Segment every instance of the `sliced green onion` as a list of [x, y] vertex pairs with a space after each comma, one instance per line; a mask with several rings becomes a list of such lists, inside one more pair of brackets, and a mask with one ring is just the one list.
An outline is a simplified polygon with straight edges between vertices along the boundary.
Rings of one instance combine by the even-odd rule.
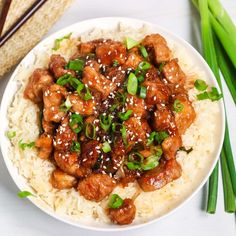
[[154, 142], [156, 134], [158, 133], [154, 131], [152, 132], [151, 133], [149, 136], [147, 140], [147, 144], [148, 146]]
[[144, 76], [143, 74], [139, 75], [137, 78], [139, 83], [143, 82], [145, 77]]
[[64, 67], [67, 69], [69, 69], [74, 70], [78, 72], [82, 72], [85, 64], [84, 60], [80, 59], [75, 59], [77, 60], [70, 60], [66, 66]]
[[126, 146], [128, 144], [127, 141], [127, 136], [126, 138], [127, 135], [126, 128], [123, 124], [122, 127], [120, 130], [122, 137], [123, 142]]
[[59, 49], [60, 47], [61, 42], [66, 39], [69, 39], [71, 37], [72, 33], [69, 33], [69, 34], [55, 40], [54, 47], [51, 49], [55, 51]]
[[194, 84], [195, 88], [200, 91], [205, 91], [206, 90], [208, 86], [204, 80], [198, 79], [197, 79]]
[[143, 86], [140, 86], [139, 98], [140, 97], [144, 99], [146, 98], [147, 92], [147, 88]]
[[142, 169], [146, 171], [149, 170], [150, 170], [158, 166], [159, 164], [159, 162], [160, 156], [156, 155], [152, 155], [150, 156], [145, 159], [145, 163], [143, 163], [141, 167], [142, 167]]
[[182, 111], [184, 108], [184, 106], [177, 98], [174, 102], [173, 107], [175, 112], [177, 112], [177, 113]]
[[140, 163], [128, 162], [127, 161], [126, 165], [129, 170], [141, 170], [141, 164]]
[[127, 37], [125, 43], [126, 41], [126, 46], [128, 50], [134, 47], [139, 45], [139, 42], [134, 40], [134, 39]]
[[119, 66], [119, 62], [116, 60], [114, 60], [113, 63], [113, 67], [118, 67]]
[[197, 99], [200, 100], [210, 99], [212, 101], [217, 101], [223, 97], [223, 95], [218, 92], [217, 88], [213, 87], [211, 88], [212, 90], [208, 92], [206, 92], [206, 91], [197, 95]]
[[10, 140], [16, 136], [16, 131], [8, 131], [7, 130], [6, 135], [8, 138]]
[[127, 110], [127, 111], [123, 113], [119, 112], [118, 114], [119, 118], [123, 121], [128, 120], [131, 115], [133, 112], [132, 110]]
[[141, 153], [137, 152], [133, 152], [129, 154], [128, 159], [130, 161], [136, 163], [142, 163], [144, 159], [144, 157]]
[[180, 147], [179, 150], [182, 151], [186, 152], [188, 154], [193, 151], [193, 148], [192, 147], [188, 149], [187, 149], [184, 147]]
[[138, 82], [137, 78], [134, 73], [131, 72], [129, 75], [128, 80], [127, 86], [127, 90], [129, 94], [134, 95], [137, 93], [138, 86]]
[[81, 115], [77, 114], [72, 114], [70, 117], [69, 125], [70, 127], [73, 131], [73, 132], [77, 133], [81, 132], [81, 131], [83, 127], [83, 117]]
[[31, 196], [35, 197], [35, 195], [28, 191], [21, 191], [17, 193], [17, 196], [20, 198], [25, 198]]
[[68, 83], [69, 83], [69, 80], [71, 76], [70, 74], [64, 74], [64, 75], [58, 78], [56, 82], [56, 84], [63, 86]]
[[150, 67], [151, 69], [151, 64], [145, 61], [144, 61], [140, 63], [138, 67], [139, 69], [144, 70], [144, 71], [149, 69]]
[[80, 152], [81, 148], [80, 143], [76, 141], [74, 141], [72, 142], [71, 151], [74, 152]]
[[169, 134], [165, 131], [159, 131], [161, 132], [156, 132], [155, 139], [158, 143], [159, 144], [161, 144], [168, 136], [169, 138]]
[[109, 143], [108, 142], [104, 142], [102, 148], [103, 152], [107, 153], [111, 151], [111, 147]]
[[104, 115], [100, 115], [99, 119], [100, 121], [100, 126], [101, 126], [103, 130], [108, 131], [111, 125], [112, 119], [110, 115], [106, 116]]
[[92, 99], [92, 94], [90, 92], [89, 88], [85, 86], [86, 93], [85, 93], [83, 97], [82, 95], [83, 100], [87, 101], [88, 100]]
[[66, 100], [66, 101], [60, 105], [60, 108], [59, 106], [60, 111], [66, 112], [69, 111], [72, 106], [71, 102], [70, 101], [68, 96]]
[[216, 87], [212, 87], [212, 90], [209, 92], [208, 93], [209, 99], [211, 99], [211, 101], [217, 101], [223, 97], [223, 95], [219, 93]]
[[86, 123], [85, 132], [86, 137], [90, 139], [95, 139], [96, 137], [96, 129], [94, 124], [90, 123]]
[[35, 142], [26, 143], [22, 142], [22, 138], [18, 143], [18, 144], [20, 148], [20, 149], [25, 150], [27, 148], [31, 148], [35, 146]]
[[142, 44], [139, 48], [141, 53], [144, 58], [147, 58], [148, 57], [148, 53], [146, 49]]
[[108, 204], [109, 208], [111, 208], [115, 209], [120, 207], [120, 205], [121, 207], [123, 203], [123, 199], [117, 194], [112, 194], [111, 198], [110, 199]]

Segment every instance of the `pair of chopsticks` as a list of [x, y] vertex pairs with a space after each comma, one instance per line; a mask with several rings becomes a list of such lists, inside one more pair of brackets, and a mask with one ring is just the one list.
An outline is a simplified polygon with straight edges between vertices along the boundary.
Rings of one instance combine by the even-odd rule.
[[29, 8], [16, 22], [3, 36], [1, 36], [6, 19], [9, 11], [12, 0], [5, 0], [0, 18], [0, 47], [6, 42], [28, 19], [48, 0], [36, 0], [33, 4], [33, 5], [29, 7]]

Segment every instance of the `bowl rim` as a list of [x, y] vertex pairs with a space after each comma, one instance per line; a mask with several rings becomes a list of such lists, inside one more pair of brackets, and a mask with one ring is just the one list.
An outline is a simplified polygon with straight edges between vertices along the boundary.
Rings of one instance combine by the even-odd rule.
[[[197, 50], [190, 44], [182, 38], [168, 30], [156, 24], [146, 21], [134, 18], [122, 17], [101, 17], [99, 18], [95, 18], [89, 19], [75, 23], [55, 32], [39, 42], [34, 48], [30, 50], [17, 66], [11, 76], [4, 91], [0, 108], [0, 122], [6, 120], [7, 110], [9, 103], [9, 98], [8, 95], [10, 94], [11, 85], [20, 67], [34, 52], [36, 50], [62, 35], [69, 32], [73, 29], [82, 25], [89, 25], [86, 31], [94, 28], [100, 24], [112, 24], [127, 23], [132, 27], [137, 24], [141, 26], [146, 25], [154, 29], [165, 33], [171, 36], [175, 40], [182, 44], [194, 53], [198, 60], [204, 67], [207, 73], [211, 74], [210, 80], [219, 91], [221, 91], [215, 79], [215, 76], [206, 62]], [[152, 219], [144, 223], [140, 223], [136, 225], [129, 225], [107, 228], [112, 225], [105, 227], [90, 226], [79, 222], [72, 221], [45, 207], [41, 206], [34, 198], [28, 198], [35, 206], [47, 214], [60, 221], [83, 229], [105, 232], [125, 231], [140, 228], [161, 220], [172, 214], [192, 199], [203, 186], [205, 184], [213, 170], [219, 158], [221, 149], [223, 144], [225, 128], [225, 109], [223, 100], [219, 100], [221, 124], [221, 133], [219, 143], [214, 161], [206, 175], [195, 189], [187, 197], [171, 210], [158, 218]], [[17, 187], [22, 191], [24, 185], [17, 177], [21, 176], [16, 169], [8, 156], [8, 151], [3, 142], [11, 142], [6, 140], [5, 133], [6, 130], [0, 128], [0, 145], [3, 158], [9, 173]], [[10, 99], [13, 99], [13, 93], [10, 97]], [[81, 31], [78, 35], [82, 33]]]

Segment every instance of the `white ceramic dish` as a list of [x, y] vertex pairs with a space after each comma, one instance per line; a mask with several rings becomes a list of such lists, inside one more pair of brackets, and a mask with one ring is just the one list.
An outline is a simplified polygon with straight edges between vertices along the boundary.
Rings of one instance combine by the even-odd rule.
[[[115, 27], [120, 23], [122, 23], [135, 28], [139, 28], [144, 24], [148, 25], [154, 32], [158, 32], [168, 39], [170, 39], [185, 48], [193, 61], [198, 65], [200, 69], [204, 71], [212, 84], [219, 89], [213, 74], [204, 60], [196, 50], [184, 40], [174, 35], [170, 32], [155, 25], [142, 21], [136, 19], [112, 17], [113, 18], [103, 18], [93, 19], [77, 23], [55, 33], [38, 44], [35, 48], [31, 50], [18, 66], [12, 75], [5, 90], [2, 101], [0, 115], [0, 121], [1, 125], [0, 134], [1, 148], [4, 160], [9, 172], [19, 189], [23, 190], [27, 189], [27, 184], [24, 178], [19, 175], [8, 156], [8, 149], [11, 144], [4, 134], [8, 129], [7, 110], [12, 101], [14, 95], [18, 88], [17, 82], [13, 79], [17, 74], [20, 65], [30, 65], [33, 54], [39, 51], [45, 45], [52, 45], [55, 39], [63, 36], [71, 32], [77, 36], [89, 30], [91, 30], [97, 27], [104, 29], [111, 29]], [[194, 196], [207, 180], [217, 161], [223, 143], [225, 118], [224, 114], [224, 106], [222, 101], [220, 101], [220, 115], [221, 113], [220, 122], [221, 120], [220, 135], [216, 138], [217, 146], [210, 166], [205, 170], [201, 180], [199, 180], [198, 186], [177, 206], [160, 217], [143, 224], [134, 224], [126, 226], [109, 225], [94, 223], [83, 221], [75, 222], [65, 217], [60, 216], [54, 212], [48, 207], [42, 205], [38, 199], [34, 198], [29, 198], [33, 203], [43, 211], [55, 218], [61, 221], [83, 228], [104, 231], [116, 231], [137, 228], [159, 220], [173, 212], [187, 202], [190, 198]]]

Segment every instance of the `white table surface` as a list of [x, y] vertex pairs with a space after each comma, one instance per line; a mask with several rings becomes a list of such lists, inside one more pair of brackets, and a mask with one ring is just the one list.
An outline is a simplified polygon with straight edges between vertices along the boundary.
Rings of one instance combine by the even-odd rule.
[[[110, 234], [117, 235], [153, 235], [168, 236], [172, 235], [191, 236], [205, 235], [224, 236], [236, 236], [236, 223], [235, 214], [227, 214], [224, 212], [223, 193], [220, 181], [219, 185], [218, 206], [216, 215], [210, 215], [205, 213], [206, 198], [207, 187], [206, 186], [185, 205], [167, 218], [143, 228], [119, 233], [109, 233], [89, 231], [74, 227], [58, 221], [42, 212], [26, 199], [22, 200], [16, 196], [18, 189], [11, 178], [0, 154], [0, 235], [16, 236], [54, 235], [58, 236], [63, 235], [82, 235], [93, 236], [106, 235]], [[152, 22], [168, 29], [180, 36], [189, 42], [199, 51], [199, 29], [197, 25], [199, 21], [198, 15], [190, 5], [188, 0], [122, 0], [76, 0], [70, 8], [49, 32], [48, 35], [64, 27], [76, 22], [91, 18], [109, 16], [120, 16], [138, 18]], [[235, 123], [236, 111], [235, 106], [226, 89], [225, 95], [229, 121], [231, 130], [231, 137], [234, 154], [236, 154], [236, 121]], [[221, 0], [231, 15], [236, 22], [236, 2], [233, 0]], [[0, 81], [0, 97], [2, 95], [11, 72]]]

